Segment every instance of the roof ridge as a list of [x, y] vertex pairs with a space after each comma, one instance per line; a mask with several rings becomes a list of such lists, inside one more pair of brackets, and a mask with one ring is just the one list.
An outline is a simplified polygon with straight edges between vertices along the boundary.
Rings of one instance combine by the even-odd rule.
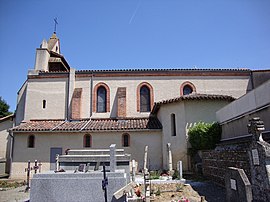
[[245, 68], [118, 68], [114, 69], [88, 69], [76, 70], [77, 73], [92, 72], [123, 72], [127, 71], [132, 72], [137, 71], [141, 72], [146, 71], [251, 71], [251, 69]]

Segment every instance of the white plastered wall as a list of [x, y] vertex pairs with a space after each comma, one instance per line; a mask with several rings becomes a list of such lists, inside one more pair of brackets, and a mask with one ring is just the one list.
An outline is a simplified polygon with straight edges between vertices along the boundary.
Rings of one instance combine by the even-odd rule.
[[7, 119], [7, 120], [0, 122], [0, 158], [7, 158], [8, 156], [7, 157], [7, 152], [9, 153], [9, 151], [7, 151], [8, 146], [9, 138], [9, 134], [8, 129], [12, 128], [13, 126], [13, 121], [11, 119]]
[[[183, 163], [183, 170], [189, 170], [189, 165], [187, 153], [188, 147], [188, 129], [198, 122], [201, 121], [209, 123], [216, 121], [216, 117], [215, 113], [220, 109], [229, 103], [228, 101], [218, 100], [201, 100], [199, 101], [185, 101], [173, 103], [162, 105], [158, 113], [158, 117], [163, 126], [162, 144], [163, 152], [163, 167], [168, 169], [167, 160], [167, 143], [171, 143], [171, 147], [173, 160], [173, 166], [176, 170], [176, 164], [180, 159]], [[172, 136], [171, 129], [171, 114], [173, 113], [175, 114], [176, 124], [176, 136]]]
[[150, 113], [143, 113], [137, 112], [137, 88], [139, 84], [143, 82], [147, 82], [153, 87], [154, 95], [154, 102], [181, 96], [180, 95], [180, 87], [182, 83], [188, 81], [194, 84], [196, 88], [197, 93], [207, 94], [211, 94], [230, 95], [236, 98], [240, 97], [246, 93], [249, 87], [249, 77], [241, 76], [243, 77], [223, 76], [195, 76], [191, 77], [169, 76], [161, 76], [157, 77], [137, 77], [116, 77], [110, 78], [94, 77], [93, 84], [93, 89], [96, 84], [101, 82], [105, 83], [109, 86], [110, 90], [110, 113], [94, 113], [93, 117], [97, 118], [101, 118], [116, 117], [116, 109], [113, 108], [117, 105], [113, 103], [115, 103], [117, 88], [120, 87], [126, 87], [127, 111], [127, 117], [139, 117], [148, 116]]
[[[68, 78], [49, 78], [45, 79], [28, 79], [27, 91], [25, 111], [25, 120], [36, 119], [65, 119], [67, 111], [67, 86]], [[46, 100], [46, 107], [47, 108], [43, 109], [43, 100]]]

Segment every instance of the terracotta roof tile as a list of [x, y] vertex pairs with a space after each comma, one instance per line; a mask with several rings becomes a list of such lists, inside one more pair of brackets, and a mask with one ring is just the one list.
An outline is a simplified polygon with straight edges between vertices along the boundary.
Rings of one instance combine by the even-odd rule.
[[160, 101], [155, 103], [153, 108], [151, 112], [153, 114], [157, 113], [161, 105], [166, 104], [172, 103], [189, 100], [221, 100], [234, 101], [235, 99], [234, 97], [226, 95], [222, 95], [208, 94], [201, 94], [195, 93], [193, 94], [185, 95], [178, 97], [170, 99]]
[[162, 126], [158, 119], [154, 117], [149, 118], [138, 118], [116, 119], [88, 119], [77, 121], [68, 121], [60, 120], [62, 121], [46, 120], [33, 120], [22, 124], [13, 128], [12, 130], [20, 132], [37, 131], [71, 131], [69, 132], [76, 131], [114, 131], [137, 130], [143, 130], [162, 129]]
[[160, 71], [164, 72], [169, 71], [173, 71], [177, 72], [188, 71], [192, 72], [193, 71], [200, 72], [198, 71], [205, 72], [215, 72], [213, 71], [220, 72], [220, 71], [227, 72], [247, 72], [251, 71], [250, 69], [246, 68], [198, 68], [200, 69], [196, 68], [127, 68], [129, 69], [121, 68], [111, 69], [103, 68], [105, 69], [101, 69], [83, 70], [76, 70], [76, 73], [93, 73], [116, 72], [144, 72], [155, 71], [153, 72]]
[[16, 131], [50, 131], [54, 129], [56, 127], [63, 123], [64, 123], [64, 121], [58, 120], [34, 120], [27, 122], [23, 123], [18, 126], [15, 127], [11, 130]]

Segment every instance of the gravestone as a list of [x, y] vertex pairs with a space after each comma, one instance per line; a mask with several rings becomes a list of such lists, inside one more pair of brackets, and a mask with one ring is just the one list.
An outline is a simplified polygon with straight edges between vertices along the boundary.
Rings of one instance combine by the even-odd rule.
[[110, 170], [111, 172], [115, 172], [116, 168], [116, 145], [114, 144], [113, 143], [110, 147]]
[[225, 179], [226, 193], [226, 201], [231, 202], [251, 202], [252, 200], [252, 190], [250, 182], [243, 169], [236, 168], [232, 167], [229, 167], [226, 173]]
[[[103, 173], [99, 171], [95, 172], [86, 172], [88, 173], [81, 172], [73, 173], [72, 171], [68, 171], [64, 173], [55, 173], [51, 170], [50, 172], [41, 174], [34, 174], [31, 182], [30, 199], [31, 202], [63, 201], [71, 201], [82, 202], [86, 201], [93, 202], [97, 202], [104, 201], [104, 193], [102, 187]], [[107, 172], [108, 182], [107, 191], [108, 201], [117, 201], [113, 199], [113, 194], [118, 190], [123, 187], [127, 184], [127, 175], [123, 170], [122, 172]]]
[[171, 147], [171, 143], [167, 143], [168, 155], [168, 169], [170, 173], [171, 173], [173, 169], [172, 164], [172, 156]]
[[179, 180], [182, 180], [183, 178], [183, 172], [182, 165], [182, 161], [178, 161], [177, 166], [177, 167], [179, 174]]
[[89, 170], [90, 163], [87, 163], [85, 170], [85, 172], [86, 174]]
[[[108, 185], [106, 187], [107, 191], [108, 201], [118, 202], [123, 201], [122, 199], [116, 200], [113, 196], [114, 192], [125, 186], [130, 181], [129, 168], [130, 155], [126, 155], [122, 149], [118, 155], [114, 144], [110, 146], [110, 149], [105, 150], [69, 150], [66, 155], [57, 156], [58, 172], [53, 171], [41, 174], [34, 174], [31, 183], [30, 201], [32, 202], [39, 201], [37, 202], [48, 201], [88, 201], [93, 202], [104, 201], [104, 193], [102, 186], [104, 175], [100, 170], [94, 171], [95, 170], [89, 171], [89, 168], [92, 163], [99, 166], [99, 162], [102, 162], [107, 178]], [[79, 172], [74, 172], [74, 170], [68, 170], [63, 173], [59, 172], [64, 168], [60, 168], [62, 162], [70, 164], [70, 163], [74, 166], [74, 161]], [[120, 169], [117, 166], [117, 161], [125, 165], [123, 167], [128, 169]], [[69, 152], [73, 153], [71, 156]], [[86, 164], [87, 162], [87, 168], [85, 168]]]
[[94, 171], [95, 171], [99, 170], [100, 164], [100, 162], [98, 160], [95, 165]]
[[80, 172], [84, 172], [85, 168], [85, 164], [80, 164], [78, 170]]
[[145, 146], [144, 159], [144, 172], [147, 172], [148, 171], [147, 167], [148, 155], [148, 146]]
[[264, 125], [263, 121], [259, 120], [261, 119], [257, 117], [256, 118], [252, 118], [249, 122], [248, 126], [248, 130], [252, 135], [252, 142], [249, 149], [249, 158], [251, 175], [251, 179], [253, 198], [254, 201], [270, 201], [270, 144], [264, 141], [262, 137], [262, 131], [264, 131]]

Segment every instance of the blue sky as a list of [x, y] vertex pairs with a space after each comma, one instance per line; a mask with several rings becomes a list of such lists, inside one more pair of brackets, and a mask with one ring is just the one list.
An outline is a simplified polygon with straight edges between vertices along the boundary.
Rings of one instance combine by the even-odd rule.
[[39, 47], [43, 38], [48, 39], [54, 31], [54, 17], [58, 18], [57, 34], [61, 41], [61, 51], [71, 66], [77, 69], [112, 69], [135, 68], [195, 68], [235, 68], [270, 69], [270, 0], [185, 0], [83, 0], [77, 1], [63, 0], [54, 1], [49, 0], [43, 1], [39, 0], [0, 0], [0, 95], [8, 102], [13, 112], [16, 107], [17, 92], [27, 77], [27, 70], [33, 68], [35, 60], [35, 49]]

